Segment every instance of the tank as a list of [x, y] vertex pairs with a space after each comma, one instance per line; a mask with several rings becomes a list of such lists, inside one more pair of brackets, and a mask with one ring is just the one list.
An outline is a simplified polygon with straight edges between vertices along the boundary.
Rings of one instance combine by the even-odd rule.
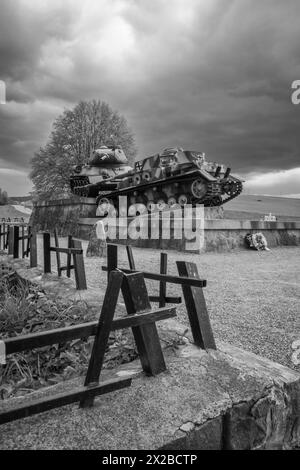
[[127, 158], [124, 152], [120, 146], [103, 146], [93, 152], [89, 160], [87, 165], [78, 165], [73, 168], [74, 173], [70, 179], [70, 183], [71, 191], [78, 196], [87, 197], [97, 197], [99, 193], [100, 188], [104, 187], [109, 191], [118, 188], [118, 180], [121, 175], [125, 175], [133, 170], [131, 166], [129, 166]]
[[[119, 196], [126, 196], [128, 208], [134, 204], [143, 204], [150, 211], [156, 210], [161, 211], [173, 206], [178, 205], [183, 207], [188, 204], [202, 204], [206, 206], [220, 206], [238, 196], [242, 191], [242, 180], [231, 174], [231, 169], [221, 164], [207, 161], [204, 152], [185, 150], [178, 148], [168, 148], [159, 154], [148, 157], [136, 162], [134, 168], [130, 167], [123, 151], [120, 147], [102, 147], [93, 153], [87, 165], [75, 167], [75, 173], [71, 178], [71, 186], [72, 192], [78, 195], [88, 197], [96, 197], [98, 207], [104, 207], [108, 202], [118, 209]], [[101, 211], [97, 215], [101, 215]]]

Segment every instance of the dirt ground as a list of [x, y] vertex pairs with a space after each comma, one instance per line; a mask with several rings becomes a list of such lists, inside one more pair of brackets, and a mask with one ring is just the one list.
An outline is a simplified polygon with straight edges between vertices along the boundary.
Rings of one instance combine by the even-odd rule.
[[[205, 296], [212, 325], [216, 340], [225, 341], [290, 367], [300, 370], [292, 361], [292, 343], [296, 340], [300, 340], [300, 292], [299, 247], [279, 247], [269, 252], [241, 251], [225, 253], [210, 253], [198, 255], [168, 251], [168, 273], [177, 275], [176, 260], [192, 261], [197, 264], [200, 277], [207, 280]], [[90, 287], [106, 288], [106, 275], [101, 268], [107, 260], [96, 258], [85, 258], [87, 282]], [[137, 268], [146, 271], [159, 272], [159, 251], [133, 248]], [[181, 323], [189, 324], [184, 305], [180, 305], [177, 309], [178, 319]], [[128, 267], [125, 247], [120, 247], [119, 252], [120, 266]], [[181, 295], [181, 288], [176, 285], [168, 285], [168, 295]], [[158, 283], [154, 281], [146, 281], [152, 294], [158, 293]], [[87, 246], [87, 242], [83, 242], [84, 250]], [[53, 255], [53, 266], [55, 269], [55, 259]], [[39, 259], [43, 259], [40, 253]]]

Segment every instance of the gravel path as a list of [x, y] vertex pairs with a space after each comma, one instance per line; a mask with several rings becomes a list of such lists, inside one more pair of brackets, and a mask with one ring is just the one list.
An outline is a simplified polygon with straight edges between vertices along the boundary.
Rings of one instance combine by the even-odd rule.
[[[197, 265], [200, 276], [208, 282], [205, 295], [214, 333], [217, 341], [221, 340], [263, 356], [292, 368], [300, 370], [300, 366], [295, 366], [292, 361], [292, 342], [300, 339], [300, 280], [299, 259], [300, 251], [299, 247], [280, 247], [268, 252], [242, 251], [227, 253], [211, 253], [198, 255], [186, 253], [168, 252], [169, 267], [167, 271], [171, 274], [177, 274], [176, 267], [176, 260], [194, 261]], [[86, 258], [85, 261], [88, 286], [93, 287], [105, 288], [106, 282], [106, 274], [100, 269], [107, 261], [96, 258]], [[159, 252], [155, 250], [133, 248], [137, 268], [147, 271], [159, 272]], [[125, 247], [121, 247], [119, 251], [120, 266], [128, 267]], [[188, 324], [185, 308], [182, 304], [178, 309], [178, 321]], [[168, 285], [168, 295], [181, 295], [180, 286]], [[147, 281], [151, 293], [158, 292], [158, 283], [154, 281]], [[53, 268], [56, 264], [54, 254], [53, 256]], [[84, 250], [87, 246], [87, 242], [83, 242]], [[39, 253], [39, 259], [43, 258]]]

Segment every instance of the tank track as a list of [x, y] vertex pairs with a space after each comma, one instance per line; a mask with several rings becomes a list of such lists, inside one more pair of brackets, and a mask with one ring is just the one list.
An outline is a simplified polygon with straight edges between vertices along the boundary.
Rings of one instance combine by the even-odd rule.
[[235, 187], [235, 188], [232, 189], [231, 194], [230, 194], [226, 197], [223, 200], [222, 204], [224, 204], [235, 198], [241, 194], [243, 189], [243, 185], [242, 182], [236, 179], [231, 179], [230, 182], [234, 183]]
[[[158, 200], [164, 199], [166, 204], [167, 204], [169, 198], [167, 192], [169, 192], [175, 203], [181, 205], [179, 201], [180, 195], [186, 196], [187, 203], [194, 206], [197, 204], [203, 204], [207, 207], [212, 206], [218, 206], [222, 204], [222, 187], [220, 183], [207, 181], [200, 175], [194, 172], [190, 172], [189, 174], [185, 174], [183, 178], [178, 179], [178, 176], [168, 179], [168, 181], [163, 180], [151, 181], [147, 184], [143, 184], [134, 187], [134, 192], [132, 187], [128, 187], [123, 190], [115, 191], [113, 194], [105, 191], [100, 191], [99, 195], [96, 200], [97, 206], [102, 201], [107, 200], [111, 202], [117, 210], [118, 208], [118, 196], [127, 196], [129, 200], [128, 207], [132, 204], [137, 204], [141, 203], [145, 205], [151, 202], [157, 204]], [[196, 178], [205, 181], [206, 187], [206, 192], [203, 198], [196, 198], [191, 192], [190, 188]], [[155, 194], [159, 195], [155, 200], [149, 199], [147, 195], [147, 189], [153, 190], [153, 187], [156, 187]], [[173, 192], [172, 184], [180, 186], [175, 190]], [[184, 187], [187, 188], [185, 192], [183, 191]], [[170, 191], [170, 186], [172, 190]]]
[[89, 193], [88, 189], [84, 188], [89, 184], [89, 180], [88, 177], [84, 176], [73, 176], [71, 180], [71, 189], [74, 194], [81, 197], [88, 197], [88, 193]]

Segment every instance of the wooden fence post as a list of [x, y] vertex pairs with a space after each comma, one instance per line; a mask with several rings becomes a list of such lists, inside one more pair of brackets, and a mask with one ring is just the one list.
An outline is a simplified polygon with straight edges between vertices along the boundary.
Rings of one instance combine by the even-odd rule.
[[[188, 315], [195, 344], [202, 349], [216, 349], [216, 346], [212, 330], [204, 296], [202, 287], [195, 287], [186, 285], [182, 285], [182, 289], [185, 300]], [[182, 261], [177, 261], [177, 267], [180, 276], [199, 279], [198, 271], [196, 264]]]
[[9, 225], [6, 226], [6, 230], [7, 234], [6, 232], [5, 242], [4, 249], [8, 249], [9, 245]]
[[[67, 255], [67, 277], [70, 278], [71, 276], [71, 255], [69, 252]], [[69, 249], [72, 248], [73, 244], [73, 240], [71, 235], [69, 235], [68, 238], [68, 247]]]
[[51, 273], [51, 253], [50, 249], [51, 245], [51, 238], [50, 233], [43, 233], [43, 244], [44, 264], [44, 273]]
[[9, 255], [13, 255], [14, 239], [14, 227], [10, 225], [8, 227], [9, 232], [8, 235], [8, 253]]
[[[22, 259], [25, 258], [25, 241], [24, 239], [25, 235], [25, 231], [24, 224], [22, 224], [21, 229], [21, 245]], [[28, 234], [28, 230], [29, 230], [27, 226], [27, 236]]]
[[2, 247], [4, 251], [6, 248], [6, 241], [7, 235], [5, 235], [6, 229], [6, 225], [4, 222], [1, 227], [1, 231], [2, 235], [1, 234]]
[[[61, 267], [60, 254], [57, 250], [56, 253], [57, 265], [58, 277], [61, 277], [61, 272], [62, 274]], [[57, 229], [54, 229], [54, 233], [55, 245], [56, 248], [59, 248], [59, 241]]]
[[[87, 288], [86, 278], [85, 271], [84, 261], [83, 257], [83, 253], [80, 254], [76, 253], [73, 255], [74, 263], [75, 274], [76, 288], [79, 290], [86, 290]], [[72, 248], [82, 250], [82, 243], [78, 240], [72, 240]]]
[[[142, 367], [145, 373], [149, 375], [156, 375], [166, 370], [166, 367], [157, 330], [155, 323], [148, 325], [133, 327], [132, 330], [134, 336]], [[124, 276], [122, 287], [122, 292], [128, 314], [135, 314], [141, 312], [151, 311], [151, 307], [146, 286], [144, 277], [142, 273], [135, 273]]]
[[[93, 384], [99, 383], [100, 375], [104, 359], [106, 349], [118, 299], [123, 279], [123, 274], [120, 272], [112, 272], [110, 275], [110, 279], [108, 284], [99, 319], [97, 330], [94, 341], [84, 385], [86, 386]], [[80, 401], [80, 407], [91, 407], [94, 402], [94, 396]]]
[[133, 255], [131, 246], [127, 245], [126, 248], [129, 264], [130, 269], [132, 270], [136, 270], [135, 261]]
[[[165, 307], [166, 303], [166, 282], [162, 281], [160, 281], [159, 288], [159, 298], [160, 296], [159, 307], [161, 308]], [[167, 254], [165, 253], [161, 253], [160, 264], [160, 274], [167, 274]]]
[[13, 256], [15, 259], [19, 258], [19, 226], [14, 226], [13, 229]]
[[30, 252], [29, 250], [30, 256], [30, 267], [32, 268], [37, 267], [37, 233], [30, 228], [30, 237], [29, 241], [30, 245]]
[[109, 273], [114, 270], [118, 268], [118, 245], [112, 244], [107, 244], [107, 258], [108, 278], [109, 281]]

